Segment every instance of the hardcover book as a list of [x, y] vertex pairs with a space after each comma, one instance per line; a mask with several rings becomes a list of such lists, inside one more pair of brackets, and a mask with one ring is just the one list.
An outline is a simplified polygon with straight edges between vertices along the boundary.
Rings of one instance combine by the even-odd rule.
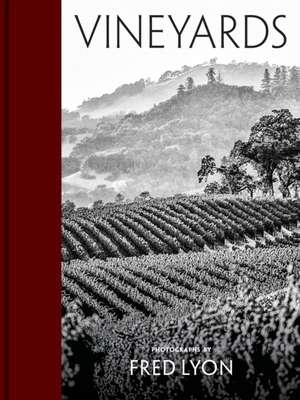
[[300, 101], [299, 4], [294, 1], [183, 1], [62, 0], [62, 108], [61, 135], [62, 185], [61, 218], [62, 398], [97, 400], [197, 400], [290, 400], [300, 398]]

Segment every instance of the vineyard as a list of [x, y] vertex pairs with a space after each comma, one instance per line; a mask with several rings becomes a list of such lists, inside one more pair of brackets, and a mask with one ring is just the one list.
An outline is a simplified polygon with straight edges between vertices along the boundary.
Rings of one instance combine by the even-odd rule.
[[208, 251], [223, 248], [234, 249], [260, 248], [275, 244], [279, 245], [300, 244], [300, 231], [298, 226], [300, 219], [300, 200], [248, 200], [235, 198], [215, 199], [203, 199], [198, 196], [181, 196], [177, 197], [110, 206], [106, 206], [98, 210], [82, 208], [64, 216], [62, 224], [62, 260], [66, 262], [77, 259], [81, 260], [134, 257], [145, 255], [168, 254]]
[[[108, 319], [97, 319], [83, 315], [74, 305], [63, 318], [63, 399], [70, 399], [84, 398], [104, 400], [149, 400], [193, 400], [197, 399], [214, 400], [232, 399], [241, 400], [287, 400], [300, 398], [300, 379], [299, 374], [300, 284], [297, 277], [300, 259], [299, 249], [294, 254], [290, 248], [288, 252], [296, 269], [289, 269], [285, 289], [276, 291], [270, 296], [256, 296], [248, 284], [240, 288], [238, 292], [217, 300], [210, 308], [203, 304], [181, 317], [169, 317], [167, 313], [163, 316], [149, 317], [142, 320], [128, 320], [124, 319], [114, 322]], [[224, 375], [216, 374], [212, 377], [201, 374], [193, 375], [191, 364], [187, 369], [187, 374], [148, 376], [137, 371], [129, 377], [129, 367], [131, 359], [161, 362], [165, 359], [171, 360], [179, 367], [184, 360], [187, 364], [212, 359], [216, 362], [232, 360], [233, 366], [233, 375]], [[289, 260], [283, 256], [285, 250], [279, 250], [272, 255], [268, 249], [264, 259], [268, 269], [268, 255], [274, 260], [278, 254], [284, 264]], [[207, 346], [212, 349], [210, 354], [192, 349], [202, 349]], [[178, 347], [191, 349], [188, 353], [173, 351]], [[161, 348], [172, 349], [167, 353], [152, 350]], [[274, 266], [275, 270], [283, 266], [279, 260]], [[84, 369], [77, 368], [76, 365], [84, 365]]]
[[[62, 339], [63, 399], [118, 400], [194, 400], [200, 398], [210, 400], [279, 400], [300, 398], [299, 358], [294, 355], [299, 353], [300, 295], [300, 200], [248, 200], [237, 198], [204, 199], [197, 196], [182, 196], [124, 204], [107, 205], [99, 209], [79, 208], [63, 216], [62, 237]], [[233, 359], [234, 376], [185, 376], [178, 374], [171, 376], [146, 376], [139, 373], [129, 376], [130, 360], [171, 360], [178, 365], [184, 361], [210, 358], [217, 361]], [[179, 346], [192, 348], [210, 346], [212, 353], [155, 353], [151, 349], [163, 346], [175, 347]]]
[[63, 306], [66, 311], [74, 299], [80, 300], [82, 310], [86, 316], [95, 313], [103, 318], [110, 315], [120, 318], [135, 313], [141, 316], [154, 316], [170, 311], [177, 315], [189, 312], [196, 307], [202, 304], [208, 305], [212, 299], [221, 298], [236, 292], [238, 285], [245, 280], [254, 295], [262, 295], [285, 288], [288, 267], [291, 263], [296, 271], [300, 269], [300, 248], [291, 246], [231, 252], [194, 253], [175, 255], [157, 255], [131, 258], [113, 259], [109, 261], [95, 260], [85, 261], [77, 260], [63, 264], [62, 276], [63, 292]]

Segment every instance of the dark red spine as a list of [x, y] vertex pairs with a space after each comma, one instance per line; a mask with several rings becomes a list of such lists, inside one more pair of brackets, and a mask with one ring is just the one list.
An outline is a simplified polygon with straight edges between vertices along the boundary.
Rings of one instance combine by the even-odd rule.
[[1, 0], [1, 27], [0, 44], [1, 58], [2, 62], [0, 63], [1, 89], [0, 111], [1, 131], [1, 153], [0, 157], [1, 161], [0, 176], [0, 188], [1, 193], [0, 200], [0, 206], [1, 214], [0, 219], [1, 223], [0, 240], [1, 268], [1, 273], [0, 277], [1, 285], [0, 291], [1, 295], [0, 306], [0, 353], [1, 357], [0, 368], [0, 393], [1, 398], [6, 399], [8, 395], [7, 388], [7, 373], [6, 368], [8, 359], [7, 352], [6, 339], [8, 335], [7, 324], [7, 243], [6, 239], [7, 223], [6, 207], [7, 199], [7, 176], [6, 172], [7, 162], [7, 132], [8, 128], [7, 111], [7, 103], [8, 87], [6, 78], [8, 66], [7, 59], [7, 9], [7, 0]]
[[28, 2], [12, 0], [7, 1], [6, 42], [7, 50], [5, 80], [8, 86], [5, 100], [7, 121], [4, 139], [6, 196], [5, 213], [7, 220], [5, 236], [6, 240], [5, 280], [6, 298], [6, 331], [5, 344], [8, 354], [6, 361], [7, 396], [9, 400], [29, 399], [34, 400], [60, 399], [60, 181], [61, 177], [60, 164], [60, 129], [61, 103], [60, 72], [61, 68], [60, 51], [60, 2], [56, 0], [32, 1]]

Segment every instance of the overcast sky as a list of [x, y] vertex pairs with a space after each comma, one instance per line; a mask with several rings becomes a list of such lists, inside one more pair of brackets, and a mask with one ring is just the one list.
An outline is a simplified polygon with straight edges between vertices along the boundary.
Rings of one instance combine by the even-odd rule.
[[[136, 81], [141, 78], [157, 79], [164, 71], [177, 69], [185, 64], [191, 66], [201, 63], [216, 56], [220, 62], [239, 61], [252, 61], [263, 62], [268, 61], [272, 64], [300, 65], [299, 39], [300, 35], [300, 3], [295, 0], [255, 0], [247, 1], [235, 0], [89, 0], [62, 0], [62, 104], [64, 108], [74, 109], [85, 99], [111, 92], [119, 85]], [[244, 30], [243, 19], [245, 14], [256, 14], [264, 18], [270, 26], [270, 38], [267, 44], [257, 49], [238, 49], [228, 42], [225, 49], [220, 49], [220, 18], [221, 14], [229, 14], [235, 17], [237, 21], [236, 35], [232, 34], [243, 45]], [[74, 16], [78, 14], [84, 28], [89, 33], [98, 15], [111, 15], [111, 41], [115, 36], [114, 16], [119, 15], [134, 32], [138, 26], [138, 14], [143, 15], [143, 34], [144, 48], [140, 49], [126, 33], [122, 36], [121, 48], [117, 50], [112, 42], [114, 48], [106, 49], [104, 45], [105, 17], [100, 20], [92, 42], [88, 50], [85, 45]], [[177, 49], [177, 35], [168, 20], [156, 21], [157, 27], [164, 29], [164, 33], [156, 35], [156, 39], [167, 46], [163, 49], [147, 49], [148, 37], [148, 21], [145, 17], [151, 14], [172, 14], [178, 26], [182, 25], [187, 15], [192, 15], [182, 37], [183, 49]], [[188, 48], [202, 14], [204, 14], [218, 49], [212, 49], [208, 39], [199, 38], [193, 49]], [[281, 41], [281, 36], [272, 29], [272, 21], [275, 16], [284, 13], [288, 18], [277, 23], [286, 34], [288, 39], [287, 45], [280, 49], [272, 49], [272, 44]], [[253, 24], [251, 40], [264, 36], [259, 25]]]

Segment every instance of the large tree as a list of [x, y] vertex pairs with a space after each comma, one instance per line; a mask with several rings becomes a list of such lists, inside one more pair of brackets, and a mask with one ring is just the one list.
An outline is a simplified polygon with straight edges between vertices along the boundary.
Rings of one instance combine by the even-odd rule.
[[252, 177], [247, 172], [244, 168], [242, 163], [238, 160], [231, 157], [223, 157], [221, 164], [219, 168], [217, 168], [218, 173], [222, 176], [221, 183], [228, 188], [229, 193], [233, 194], [237, 194], [247, 190], [252, 197], [256, 185]]
[[280, 182], [279, 189], [281, 192], [283, 197], [291, 197], [291, 189], [295, 189], [295, 197], [298, 197], [298, 192], [300, 180], [300, 155], [297, 160], [285, 160], [280, 162], [276, 170], [278, 176], [279, 184]]
[[201, 167], [198, 173], [198, 179], [200, 183], [203, 181], [207, 182], [209, 175], [214, 175], [216, 172], [220, 177], [220, 183], [214, 182], [208, 184], [205, 189], [205, 193], [224, 193], [237, 194], [245, 190], [249, 192], [252, 198], [255, 186], [255, 183], [252, 177], [248, 174], [239, 161], [229, 157], [228, 158], [224, 157], [217, 168], [214, 158], [208, 155], [201, 160]]
[[273, 110], [273, 114], [263, 116], [251, 129], [250, 137], [246, 143], [239, 142], [238, 151], [242, 157], [246, 158], [253, 164], [257, 171], [269, 194], [274, 195], [274, 177], [275, 172], [280, 166], [283, 161], [290, 162], [295, 162], [299, 156], [300, 148], [300, 118], [294, 118], [288, 109], [282, 109], [280, 110]]

